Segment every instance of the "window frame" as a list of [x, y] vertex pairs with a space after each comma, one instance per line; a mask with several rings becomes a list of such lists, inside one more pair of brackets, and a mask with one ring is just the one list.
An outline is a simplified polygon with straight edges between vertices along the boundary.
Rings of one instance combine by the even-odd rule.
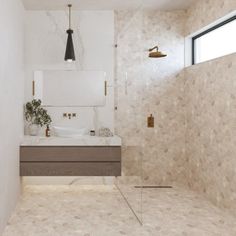
[[196, 64], [195, 57], [196, 53], [195, 46], [195, 40], [201, 37], [206, 34], [215, 30], [235, 20], [236, 20], [236, 15], [233, 16], [217, 24], [202, 32], [198, 34], [193, 37], [192, 38], [192, 65], [195, 65]]

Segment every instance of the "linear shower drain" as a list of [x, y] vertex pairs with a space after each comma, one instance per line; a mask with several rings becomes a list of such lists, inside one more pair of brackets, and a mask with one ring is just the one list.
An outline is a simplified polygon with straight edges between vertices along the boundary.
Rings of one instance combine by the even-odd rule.
[[136, 188], [174, 188], [171, 186], [133, 186]]

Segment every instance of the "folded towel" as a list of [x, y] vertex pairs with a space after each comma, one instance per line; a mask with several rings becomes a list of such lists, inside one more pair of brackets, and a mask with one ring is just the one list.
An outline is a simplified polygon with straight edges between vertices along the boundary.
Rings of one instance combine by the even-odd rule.
[[103, 127], [99, 129], [99, 136], [104, 137], [109, 137], [113, 136], [113, 134], [109, 128], [107, 128]]

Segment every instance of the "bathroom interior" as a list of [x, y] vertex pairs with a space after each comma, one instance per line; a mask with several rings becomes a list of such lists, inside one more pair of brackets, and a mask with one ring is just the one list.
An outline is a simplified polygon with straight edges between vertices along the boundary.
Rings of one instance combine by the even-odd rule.
[[175, 236], [236, 236], [236, 230], [236, 42], [236, 0], [230, 0], [40, 0], [2, 0], [0, 10], [1, 41], [0, 46], [0, 109], [0, 236], [113, 236], [120, 235]]

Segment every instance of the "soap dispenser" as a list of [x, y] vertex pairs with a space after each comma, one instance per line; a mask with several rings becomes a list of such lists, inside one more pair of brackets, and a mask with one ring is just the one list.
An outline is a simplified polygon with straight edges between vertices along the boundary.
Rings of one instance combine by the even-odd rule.
[[45, 131], [45, 135], [46, 137], [50, 137], [50, 129], [48, 124], [47, 127]]

